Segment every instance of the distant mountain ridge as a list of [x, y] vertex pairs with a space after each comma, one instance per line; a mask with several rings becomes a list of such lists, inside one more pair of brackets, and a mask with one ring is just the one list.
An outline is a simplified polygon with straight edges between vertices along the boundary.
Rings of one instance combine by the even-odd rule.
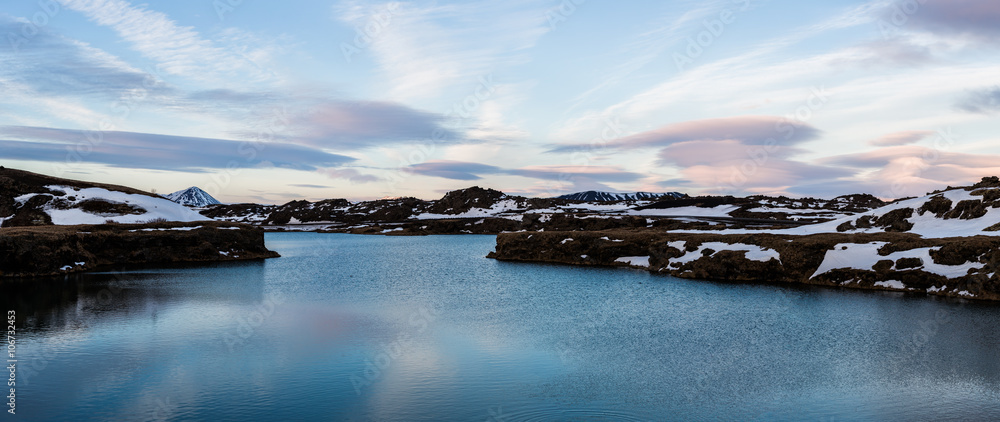
[[593, 201], [606, 202], [636, 200], [655, 200], [673, 198], [680, 198], [687, 197], [687, 195], [679, 192], [656, 193], [644, 192], [620, 193], [597, 191], [586, 191], [569, 194], [559, 196], [558, 198], [579, 201]]
[[206, 192], [197, 187], [189, 187], [189, 188], [166, 195], [166, 198], [179, 204], [191, 207], [203, 207], [217, 204], [221, 204], [221, 202], [217, 200]]

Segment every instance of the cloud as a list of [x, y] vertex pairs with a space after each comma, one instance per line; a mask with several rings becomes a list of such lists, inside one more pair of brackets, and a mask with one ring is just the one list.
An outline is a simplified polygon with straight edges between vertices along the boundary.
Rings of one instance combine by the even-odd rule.
[[209, 138], [202, 138], [119, 131], [89, 132], [67, 129], [15, 126], [0, 126], [0, 136], [9, 139], [0, 141], [4, 159], [44, 161], [56, 163], [73, 163], [80, 162], [105, 164], [113, 167], [195, 172], [232, 167], [277, 167], [311, 171], [321, 167], [334, 167], [354, 161], [352, 157], [328, 153], [317, 149], [285, 143], [258, 143]]
[[[390, 2], [373, 4], [347, 0], [334, 7], [335, 18], [355, 28], [370, 28], [370, 44], [364, 43], [357, 53], [349, 55], [352, 62], [370, 51], [391, 85], [389, 97], [410, 100], [433, 97], [464, 82], [475, 83], [477, 78], [490, 73], [499, 66], [522, 63], [528, 60], [526, 50], [549, 30], [544, 9], [552, 5], [548, 2], [533, 0], [519, 0], [504, 2], [486, 1], [420, 4], [412, 2]], [[344, 42], [353, 47], [354, 38]]]
[[900, 160], [912, 160], [926, 168], [943, 164], [951, 164], [969, 167], [992, 167], [1000, 164], [1000, 156], [996, 155], [956, 153], [915, 145], [905, 145], [887, 147], [867, 152], [847, 154], [823, 158], [817, 161], [826, 164], [858, 168], [879, 168], [884, 167]]
[[340, 169], [336, 168], [319, 169], [319, 173], [335, 179], [346, 179], [353, 183], [367, 183], [379, 181], [381, 179], [373, 175], [363, 174], [354, 169], [346, 168]]
[[203, 38], [193, 28], [181, 26], [163, 13], [150, 10], [144, 6], [133, 6], [125, 0], [65, 0], [60, 2], [64, 7], [81, 13], [97, 24], [111, 28], [135, 50], [160, 64], [164, 72], [187, 77], [191, 79], [218, 83], [227, 82], [236, 77], [242, 82], [249, 80], [264, 80], [272, 75], [263, 71], [249, 59], [249, 55], [236, 49], [224, 49]]
[[642, 174], [625, 171], [615, 166], [576, 166], [554, 165], [543, 165], [541, 166], [530, 166], [507, 170], [506, 173], [519, 176], [547, 180], [562, 181], [576, 179], [583, 179], [602, 182], [633, 182], [646, 176]]
[[256, 92], [238, 91], [230, 89], [212, 89], [192, 92], [187, 95], [186, 99], [199, 102], [207, 102], [216, 103], [220, 102], [238, 104], [243, 104], [250, 103], [255, 104], [263, 102], [272, 102], [281, 96], [268, 92]]
[[846, 50], [856, 55], [846, 60], [842, 57], [837, 57], [830, 61], [832, 65], [839, 65], [852, 62], [863, 65], [913, 66], [923, 65], [935, 62], [932, 46], [919, 44], [910, 39], [899, 37], [867, 41], [852, 49]]
[[[45, 28], [39, 28], [32, 38], [10, 43], [0, 43], [0, 59], [4, 64], [0, 68], [0, 78], [28, 87], [36, 93], [55, 96], [70, 96], [116, 98], [135, 90], [143, 90], [145, 94], [155, 95], [173, 92], [171, 88], [161, 82], [151, 73], [137, 69], [111, 55], [88, 44], [53, 34]], [[0, 34], [21, 34], [24, 22], [0, 14]]]
[[[1000, 34], [1000, 3], [994, 0], [925, 0], [921, 1], [907, 0], [897, 0], [885, 13], [885, 19], [890, 22], [901, 22], [905, 25], [910, 25], [934, 32], [966, 36], [988, 42], [995, 42]], [[915, 12], [909, 12], [915, 6]]]
[[414, 109], [400, 104], [388, 102], [362, 102], [339, 100], [326, 100], [304, 108], [300, 113], [290, 115], [289, 130], [295, 134], [287, 139], [293, 142], [315, 147], [342, 149], [359, 149], [389, 144], [419, 141], [432, 139], [436, 142], [458, 142], [460, 137], [458, 133], [444, 127], [445, 118], [440, 115]]
[[413, 174], [457, 180], [476, 180], [481, 179], [481, 174], [498, 174], [505, 170], [495, 166], [477, 163], [454, 161], [430, 161], [412, 165], [403, 169], [406, 172]]
[[886, 198], [896, 198], [906, 196], [917, 196], [946, 185], [965, 185], [977, 181], [982, 176], [1000, 175], [1000, 155], [974, 154], [951, 152], [914, 145], [885, 147], [872, 151], [834, 156], [818, 160], [823, 164], [856, 168], [869, 171], [864, 172], [865, 177], [855, 183], [866, 188], [867, 192]]
[[530, 166], [512, 169], [506, 169], [495, 166], [479, 163], [455, 161], [430, 161], [409, 166], [403, 169], [407, 173], [457, 180], [476, 180], [481, 179], [481, 175], [489, 175], [501, 174], [518, 176], [537, 179], [565, 182], [575, 179], [603, 182], [631, 182], [646, 176], [641, 174], [625, 171], [617, 167], [607, 166], [572, 166], [554, 165]]
[[[604, 146], [611, 149], [631, 149], [649, 147], [660, 147], [687, 141], [712, 141], [735, 140], [745, 145], [756, 145], [775, 144], [788, 145], [800, 143], [815, 139], [821, 134], [819, 130], [803, 122], [772, 116], [744, 116], [680, 122], [664, 126], [660, 128], [627, 136], [609, 141]], [[591, 148], [590, 144], [555, 145], [549, 152], [568, 152]]]
[[706, 140], [675, 143], [664, 148], [658, 154], [660, 165], [679, 167], [681, 174], [687, 182], [682, 184], [672, 181], [667, 186], [679, 185], [704, 188], [714, 193], [727, 194], [740, 192], [767, 193], [784, 193], [790, 187], [807, 180], [824, 180], [852, 175], [856, 171], [792, 160], [791, 157], [807, 152], [800, 148], [774, 144], [757, 145], [738, 140]]
[[309, 184], [291, 184], [288, 186], [306, 188], [325, 189], [332, 188], [332, 186], [321, 185]]
[[1000, 112], [1000, 85], [994, 87], [986, 88], [968, 93], [965, 97], [956, 104], [956, 107], [966, 112], [984, 114], [992, 114]]
[[783, 159], [805, 151], [801, 148], [791, 147], [767, 146], [748, 144], [744, 141], [734, 140], [728, 140], [708, 141], [700, 140], [675, 143], [660, 150], [658, 156], [660, 165], [676, 165], [682, 167], [690, 167], [700, 165], [711, 165], [724, 162], [739, 162], [747, 160], [763, 161], [777, 159]]
[[911, 144], [918, 142], [936, 133], [932, 131], [901, 131], [888, 134], [868, 142], [870, 145], [879, 146], [897, 146]]

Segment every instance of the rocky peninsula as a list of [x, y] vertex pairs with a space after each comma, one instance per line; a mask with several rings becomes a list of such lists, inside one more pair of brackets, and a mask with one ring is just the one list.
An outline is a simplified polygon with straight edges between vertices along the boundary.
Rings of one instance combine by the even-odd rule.
[[628, 266], [682, 278], [745, 282], [792, 283], [864, 289], [887, 290], [996, 301], [1000, 300], [1000, 231], [1000, 180], [992, 176], [970, 187], [949, 188], [923, 197], [896, 201], [880, 208], [822, 223], [791, 228], [727, 229], [714, 232], [644, 228], [624, 230], [505, 233], [498, 235], [496, 250], [488, 256], [500, 260], [606, 266]]

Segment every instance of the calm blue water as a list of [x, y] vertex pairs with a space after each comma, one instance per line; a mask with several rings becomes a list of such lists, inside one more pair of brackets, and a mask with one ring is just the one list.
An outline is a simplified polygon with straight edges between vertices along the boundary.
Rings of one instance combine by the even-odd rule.
[[1000, 306], [900, 294], [701, 282], [651, 276], [641, 271], [496, 262], [482, 257], [495, 246], [492, 236], [380, 237], [306, 233], [268, 233], [268, 246], [284, 256], [273, 260], [88, 275], [78, 280], [3, 285], [5, 309], [16, 309], [22, 322], [17, 417], [6, 420], [401, 420], [527, 421], [531, 420], [990, 420], [1000, 416]]

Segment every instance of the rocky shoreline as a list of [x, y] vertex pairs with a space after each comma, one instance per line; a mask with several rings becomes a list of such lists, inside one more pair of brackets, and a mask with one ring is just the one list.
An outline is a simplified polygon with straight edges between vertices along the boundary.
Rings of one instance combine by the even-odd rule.
[[277, 253], [267, 249], [264, 244], [264, 232], [261, 228], [245, 224], [207, 221], [193, 222], [167, 222], [136, 224], [117, 224], [54, 226], [39, 226], [0, 228], [0, 278], [56, 276], [124, 265], [164, 264], [169, 263], [247, 260], [279, 257]]
[[1000, 237], [980, 236], [945, 238], [926, 238], [910, 233], [825, 233], [808, 235], [681, 233], [665, 232], [661, 230], [636, 229], [629, 230], [505, 233], [498, 235], [496, 250], [487, 257], [507, 261], [540, 262], [578, 265], [635, 267], [680, 278], [721, 281], [791, 283], [863, 289], [902, 291], [981, 300], [1000, 301], [1000, 277], [996, 274], [1000, 263]]

